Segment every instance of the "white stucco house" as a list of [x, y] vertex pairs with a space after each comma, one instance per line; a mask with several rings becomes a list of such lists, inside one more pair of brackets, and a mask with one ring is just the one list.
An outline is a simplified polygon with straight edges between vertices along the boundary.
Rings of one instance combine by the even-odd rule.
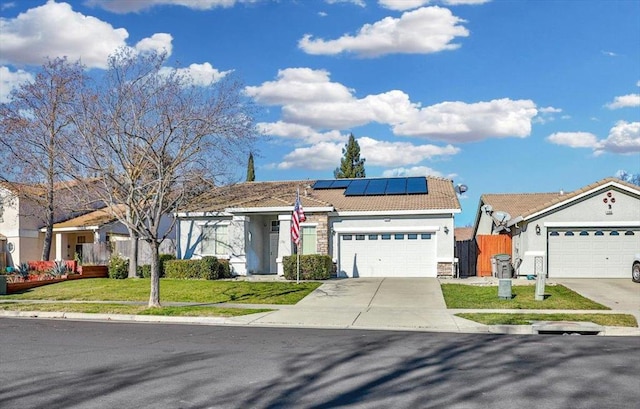
[[634, 255], [640, 251], [640, 187], [615, 178], [607, 178], [572, 192], [505, 194], [482, 194], [477, 212], [474, 227], [474, 235], [506, 234], [511, 236], [513, 266], [516, 275], [545, 274], [550, 278], [629, 278]]
[[460, 205], [451, 180], [433, 177], [386, 178], [290, 181], [278, 182], [247, 182], [217, 188], [198, 197], [177, 213], [177, 256], [185, 259], [212, 256], [228, 259], [235, 275], [265, 274], [283, 274], [283, 257], [294, 254], [295, 247], [290, 237], [291, 217], [298, 191], [307, 220], [301, 224], [302, 245], [300, 254], [329, 254], [336, 264], [338, 277], [435, 277], [439, 275], [451, 275], [455, 271], [454, 246], [454, 215], [460, 212]]

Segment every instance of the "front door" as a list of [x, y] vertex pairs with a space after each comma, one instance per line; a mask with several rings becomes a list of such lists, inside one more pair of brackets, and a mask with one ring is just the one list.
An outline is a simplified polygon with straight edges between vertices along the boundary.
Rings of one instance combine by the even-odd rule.
[[270, 268], [269, 272], [272, 274], [277, 274], [277, 264], [276, 260], [278, 255], [278, 247], [279, 233], [270, 233], [270, 254], [269, 256]]

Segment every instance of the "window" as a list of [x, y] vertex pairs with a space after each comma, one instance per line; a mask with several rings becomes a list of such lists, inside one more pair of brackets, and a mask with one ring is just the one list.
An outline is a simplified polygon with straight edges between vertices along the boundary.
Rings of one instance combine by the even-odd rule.
[[425, 233], [421, 234], [421, 239], [426, 240], [432, 239], [431, 238], [431, 234], [429, 233]]
[[359, 235], [355, 235], [355, 239], [358, 240], [365, 240], [365, 235], [363, 234], [357, 234]]
[[370, 235], [368, 237], [369, 240], [378, 240], [378, 235], [374, 234]]
[[395, 234], [394, 236], [395, 240], [404, 240], [404, 234]]
[[279, 220], [272, 220], [271, 223], [271, 232], [279, 232], [280, 228], [280, 224]]
[[589, 236], [589, 232], [587, 231], [582, 231], [578, 234], [581, 236]]
[[574, 236], [574, 233], [570, 231], [568, 231], [563, 235], [568, 236]]
[[593, 234], [596, 236], [602, 236], [605, 234], [601, 231], [597, 231]]
[[389, 234], [382, 234], [381, 237], [382, 240], [389, 240], [391, 239], [391, 235]]
[[407, 237], [410, 240], [416, 240], [417, 238], [417, 234], [408, 234]]
[[343, 240], [352, 240], [352, 235], [343, 235]]
[[634, 235], [634, 232], [632, 231], [626, 231], [625, 234], [626, 236], [630, 236]]
[[301, 226], [302, 250], [302, 254], [317, 254], [317, 241], [316, 226]]
[[201, 251], [203, 255], [227, 255], [229, 250], [228, 239], [228, 225], [206, 225], [202, 227], [202, 234]]
[[550, 233], [550, 236], [559, 236], [559, 233], [556, 231], [554, 231]]
[[611, 231], [610, 234], [612, 236], [619, 236], [619, 232], [617, 231]]
[[82, 244], [86, 243], [86, 237], [84, 236], [77, 236], [76, 240], [77, 244]]

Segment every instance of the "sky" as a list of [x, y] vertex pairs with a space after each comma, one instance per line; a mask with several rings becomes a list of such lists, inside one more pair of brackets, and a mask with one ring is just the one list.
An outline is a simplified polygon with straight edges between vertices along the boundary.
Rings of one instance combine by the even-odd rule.
[[[640, 0], [583, 1], [419, 0], [82, 0], [72, 1], [0, 0], [0, 102], [8, 102], [10, 90], [23, 81], [29, 81], [47, 58], [66, 56], [71, 60], [80, 59], [90, 72], [97, 73], [105, 69], [108, 56], [123, 45], [141, 52], [152, 49], [168, 51], [170, 67], [188, 71], [196, 84], [209, 84], [229, 75], [243, 82], [245, 95], [255, 104], [257, 128], [262, 135], [255, 149], [256, 181], [332, 179], [350, 132], [358, 141], [368, 177], [419, 176], [430, 175], [448, 178], [469, 188], [460, 198], [463, 213], [456, 215], [456, 226], [472, 224], [481, 194], [571, 191], [623, 171], [640, 174]], [[239, 164], [239, 174], [246, 172], [246, 164]]]

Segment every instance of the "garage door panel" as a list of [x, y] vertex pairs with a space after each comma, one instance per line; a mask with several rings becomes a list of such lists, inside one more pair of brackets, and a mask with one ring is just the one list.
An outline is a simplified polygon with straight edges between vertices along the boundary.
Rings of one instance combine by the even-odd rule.
[[412, 234], [411, 239], [407, 233], [381, 233], [365, 235], [363, 240], [356, 240], [356, 235], [345, 234], [340, 236], [340, 270], [349, 277], [435, 277], [437, 272], [435, 239], [432, 234], [424, 233]]
[[560, 229], [551, 231], [548, 237], [548, 271], [549, 277], [562, 278], [628, 278], [634, 254], [640, 251], [640, 229], [602, 229], [587, 228], [564, 230]]

